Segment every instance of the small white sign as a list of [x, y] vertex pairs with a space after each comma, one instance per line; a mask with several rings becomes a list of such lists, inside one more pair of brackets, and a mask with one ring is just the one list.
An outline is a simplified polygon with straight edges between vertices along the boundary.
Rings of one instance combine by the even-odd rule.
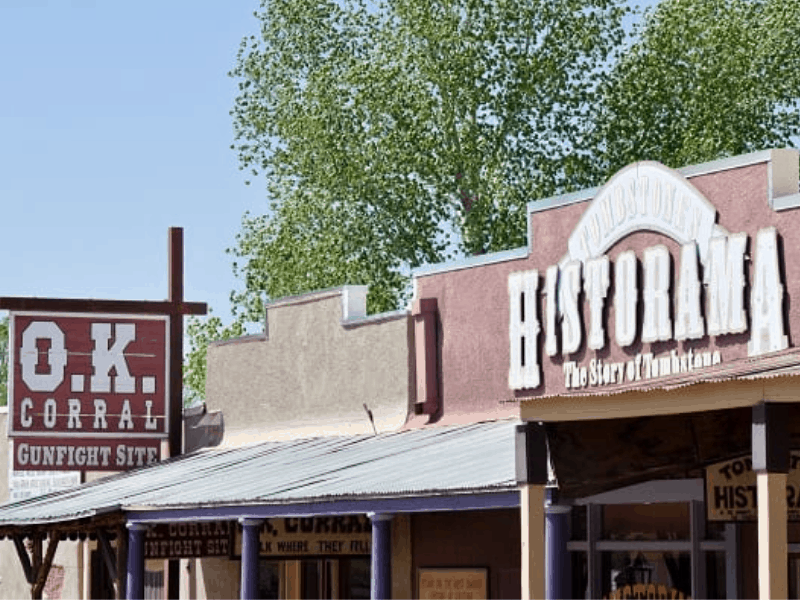
[[42, 495], [75, 487], [81, 484], [81, 473], [76, 471], [16, 471], [9, 469], [9, 502], [15, 502]]

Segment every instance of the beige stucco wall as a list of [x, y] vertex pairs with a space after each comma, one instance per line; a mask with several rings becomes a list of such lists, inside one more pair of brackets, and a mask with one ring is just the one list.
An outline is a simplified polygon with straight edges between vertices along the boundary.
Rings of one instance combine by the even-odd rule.
[[366, 287], [346, 286], [338, 289], [312, 293], [275, 302], [267, 307], [265, 334], [209, 346], [206, 400], [209, 409], [222, 409], [225, 421], [225, 445], [302, 436], [367, 433], [373, 431], [363, 404], [372, 411], [378, 431], [397, 429], [405, 423], [414, 400], [413, 323], [405, 312], [365, 317]]
[[[9, 539], [0, 540], [0, 599], [10, 599], [30, 597], [30, 587], [25, 578], [13, 541]], [[78, 542], [61, 541], [59, 545], [53, 563], [55, 569], [51, 574], [57, 577], [61, 574], [57, 573], [63, 568], [63, 582], [60, 592], [60, 598], [75, 598], [79, 597]], [[3, 442], [0, 446], [0, 502], [6, 502], [9, 495], [8, 482], [8, 474], [11, 442], [5, 437], [8, 416], [6, 407], [0, 407], [0, 432], [3, 432]]]
[[181, 586], [181, 597], [202, 600], [209, 600], [239, 597], [241, 564], [239, 560], [232, 560], [225, 558], [205, 558], [203, 559], [184, 559], [180, 560], [182, 577]]

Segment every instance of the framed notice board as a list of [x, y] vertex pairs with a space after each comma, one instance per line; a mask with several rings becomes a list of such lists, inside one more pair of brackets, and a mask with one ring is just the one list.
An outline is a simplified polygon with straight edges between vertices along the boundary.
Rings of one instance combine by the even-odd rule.
[[470, 599], [488, 599], [488, 568], [418, 568], [418, 596], [421, 600]]

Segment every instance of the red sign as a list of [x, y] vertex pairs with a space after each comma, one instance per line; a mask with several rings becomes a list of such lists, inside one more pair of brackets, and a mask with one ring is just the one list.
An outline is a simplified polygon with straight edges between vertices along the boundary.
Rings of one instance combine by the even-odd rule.
[[122, 471], [140, 467], [159, 460], [161, 439], [126, 439], [124, 442], [91, 438], [63, 438], [49, 439], [38, 437], [14, 437], [14, 470], [58, 470], [81, 471]]
[[[10, 332], [11, 346], [10, 394], [12, 407], [9, 423], [9, 436], [15, 438], [15, 469], [123, 470], [158, 460], [161, 440], [168, 437], [168, 318], [164, 316], [142, 316], [11, 312]], [[79, 461], [88, 460], [83, 467]]]

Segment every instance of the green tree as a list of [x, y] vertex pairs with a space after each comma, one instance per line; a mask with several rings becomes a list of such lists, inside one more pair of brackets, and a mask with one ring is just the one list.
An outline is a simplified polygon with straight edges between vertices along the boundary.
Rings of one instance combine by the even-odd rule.
[[[420, 264], [524, 245], [526, 202], [601, 183], [625, 164], [648, 158], [675, 167], [769, 147], [793, 145], [800, 131], [800, 11], [795, 0], [664, 0], [647, 14], [628, 42], [619, 23], [627, 8], [614, 0], [456, 0], [452, 1], [386, 0], [378, 5], [317, 0], [269, 0], [257, 14], [261, 33], [244, 39], [232, 74], [241, 88], [232, 112], [241, 167], [267, 179], [270, 209], [265, 215], [246, 215], [233, 249], [234, 269], [244, 286], [231, 296], [236, 323], [261, 322], [265, 299], [348, 283], [370, 283], [369, 310], [393, 309], [406, 299], [408, 270]], [[192, 350], [204, 358], [205, 347], [199, 342]]]
[[396, 308], [406, 296], [408, 270], [421, 264], [440, 261], [459, 253], [478, 254], [524, 243], [524, 210], [529, 199], [547, 196], [569, 184], [572, 141], [586, 125], [596, 89], [611, 52], [623, 39], [621, 0], [385, 0], [375, 3], [356, 0], [265, 0], [259, 13], [260, 33], [244, 39], [231, 75], [239, 82], [239, 93], [232, 111], [241, 166], [267, 178], [271, 207], [266, 215], [246, 216], [233, 253], [245, 289], [233, 297], [234, 308], [250, 320], [261, 319], [263, 299], [348, 283], [370, 283], [369, 307], [372, 311]]
[[245, 329], [240, 319], [227, 326], [223, 325], [222, 321], [217, 315], [209, 315], [206, 319], [190, 318], [187, 326], [186, 333], [190, 341], [190, 348], [184, 359], [184, 394], [184, 405], [191, 405], [195, 400], [204, 399], [207, 368], [206, 357], [206, 351], [209, 344], [215, 341], [233, 338], [245, 334]]
[[[241, 167], [268, 181], [269, 211], [263, 215], [246, 215], [232, 252], [243, 288], [232, 294], [232, 308], [237, 324], [262, 321], [264, 300], [344, 284], [369, 284], [368, 309], [372, 312], [396, 308], [408, 298], [408, 271], [417, 265], [524, 244], [524, 211], [528, 200], [549, 195], [569, 185], [575, 160], [571, 142], [585, 128], [604, 69], [624, 37], [621, 21], [627, 9], [620, 0], [382, 0], [264, 0], [256, 17], [260, 33], [244, 38], [232, 73], [240, 88], [232, 113]], [[186, 380], [196, 393], [203, 393], [205, 342], [223, 332], [218, 322], [193, 323]]]
[[676, 167], [768, 148], [793, 146], [800, 132], [800, 9], [797, 0], [664, 0], [654, 8], [642, 22], [631, 48], [615, 66], [601, 90], [602, 98], [593, 133], [584, 140], [584, 148], [594, 159], [586, 170], [587, 184], [596, 185], [625, 165], [638, 160], [654, 160]]

